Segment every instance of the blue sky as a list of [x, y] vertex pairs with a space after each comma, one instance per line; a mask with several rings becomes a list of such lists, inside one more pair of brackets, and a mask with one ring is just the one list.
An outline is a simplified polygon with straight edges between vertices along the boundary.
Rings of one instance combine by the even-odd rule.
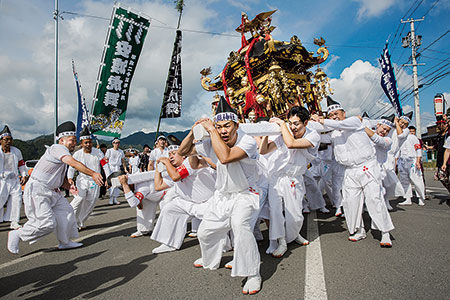
[[[393, 63], [399, 68], [410, 58], [411, 48], [403, 49], [398, 37], [407, 35], [410, 24], [401, 25], [399, 19], [411, 17], [417, 19], [426, 14], [424, 21], [416, 24], [417, 34], [422, 35], [422, 50], [450, 29], [450, 0], [380, 0], [268, 1], [249, 0], [207, 1], [187, 0], [180, 28], [234, 34], [234, 29], [239, 25], [241, 11], [245, 11], [251, 19], [259, 12], [277, 9], [271, 24], [277, 27], [272, 36], [278, 40], [288, 40], [292, 35], [296, 34], [310, 52], [318, 49], [312, 42], [315, 37], [324, 37], [331, 55], [323, 65], [335, 91], [334, 98], [342, 103], [350, 114], [360, 114], [365, 109], [371, 116], [387, 110], [387, 100], [379, 85], [379, 70], [377, 61], [387, 38], [391, 41], [390, 48]], [[0, 96], [0, 105], [4, 108], [0, 114], [2, 121], [10, 126], [15, 137], [26, 139], [53, 132], [54, 77], [53, 72], [54, 23], [52, 17], [54, 1], [0, 0], [0, 88], [4, 91]], [[107, 20], [97, 19], [65, 13], [60, 24], [60, 103], [59, 107], [60, 121], [76, 120], [76, 92], [70, 62], [74, 57], [87, 101], [91, 101], [108, 24]], [[127, 118], [122, 137], [139, 130], [155, 131], [166, 79], [170, 55], [175, 33], [170, 29], [151, 26], [142, 53], [131, 87]], [[209, 113], [212, 94], [201, 89], [199, 70], [212, 65], [214, 76], [220, 72], [230, 51], [239, 49], [240, 37], [201, 34], [186, 31], [183, 35], [183, 113], [181, 118], [162, 121], [162, 131], [188, 129], [195, 119]], [[450, 53], [450, 32], [421, 54], [419, 62], [427, 65], [419, 67], [419, 77], [428, 70], [425, 82], [433, 77], [433, 70], [443, 67], [439, 72], [449, 71]], [[153, 20], [151, 25], [175, 27], [177, 22], [177, 14], [172, 1], [123, 1], [124, 6], [130, 6], [166, 24]], [[450, 76], [446, 76], [436, 84], [422, 88], [420, 95], [423, 128], [433, 122], [433, 98], [436, 93], [445, 93], [450, 102]], [[79, 1], [59, 0], [59, 10], [110, 18], [113, 1]], [[400, 93], [409, 88], [412, 81], [410, 67], [403, 67], [397, 74]], [[413, 99], [411, 95], [404, 104], [405, 110], [412, 110]]]

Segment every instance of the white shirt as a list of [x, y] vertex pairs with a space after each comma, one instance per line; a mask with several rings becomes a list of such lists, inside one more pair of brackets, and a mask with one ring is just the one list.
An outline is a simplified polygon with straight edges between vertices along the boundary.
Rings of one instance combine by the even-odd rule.
[[405, 159], [414, 159], [417, 157], [421, 157], [422, 155], [421, 147], [420, 142], [416, 136], [412, 134], [409, 134], [406, 139], [405, 141], [400, 148], [400, 152], [399, 157]]
[[47, 148], [44, 154], [40, 159], [34, 168], [31, 177], [36, 180], [42, 183], [51, 189], [56, 189], [60, 187], [64, 182], [65, 174], [67, 166], [61, 159], [65, 156], [69, 156], [71, 155], [67, 147], [63, 145], [59, 144], [55, 144]]
[[132, 174], [140, 172], [138, 167], [140, 162], [139, 156], [135, 155], [137, 156], [131, 157], [129, 159], [129, 164], [130, 164], [132, 168], [131, 172]]
[[[196, 150], [198, 154], [208, 157], [217, 165], [217, 172], [216, 189], [217, 189], [223, 192], [237, 192], [241, 190], [246, 186], [246, 188], [259, 186], [258, 181], [260, 173], [258, 169], [257, 161], [259, 157], [256, 141], [252, 137], [247, 135], [240, 130], [236, 131], [238, 136], [234, 147], [238, 147], [244, 151], [247, 155], [247, 157], [236, 162], [230, 163], [224, 165], [220, 163], [215, 153], [210, 139], [202, 141], [196, 144]], [[239, 185], [239, 189], [230, 185]], [[237, 178], [243, 175], [242, 181]], [[242, 182], [246, 180], [248, 182]], [[233, 183], [233, 178], [235, 182]]]
[[[91, 153], [86, 153], [82, 148], [74, 153], [73, 158], [82, 163], [87, 167], [95, 172], [100, 173], [101, 169], [100, 160], [103, 159], [104, 155], [102, 151], [96, 148], [92, 148]], [[68, 178], [74, 178], [75, 169], [73, 167], [69, 167], [67, 175]], [[78, 176], [86, 180], [93, 181], [92, 177], [80, 172]]]
[[350, 117], [341, 121], [324, 119], [324, 128], [334, 129], [331, 135], [335, 158], [337, 162], [347, 167], [355, 167], [360, 165], [375, 158], [375, 150], [371, 142], [364, 129], [365, 127], [357, 117]]
[[376, 157], [379, 164], [382, 165], [387, 161], [388, 153], [391, 148], [392, 144], [392, 140], [390, 137], [386, 136], [387, 137], [382, 137], [376, 133], [370, 138], [373, 144], [374, 144]]
[[166, 147], [164, 150], [160, 150], [160, 149], [156, 147], [156, 148], [151, 151], [149, 156], [149, 160], [153, 162], [153, 167], [154, 167], [157, 160], [161, 157], [168, 157], [168, 151]]
[[120, 149], [116, 150], [113, 148], [109, 148], [106, 152], [105, 157], [107, 157], [109, 161], [109, 165], [112, 172], [119, 171], [122, 164], [122, 160], [125, 156], [123, 150]]
[[448, 137], [446, 138], [448, 139], [446, 139], [443, 147], [447, 149], [450, 149], [450, 136]]
[[271, 176], [277, 174], [278, 176], [285, 175], [293, 176], [294, 177], [303, 175], [307, 168], [307, 164], [317, 156], [317, 150], [320, 143], [320, 135], [314, 130], [312, 130], [307, 127], [303, 137], [313, 144], [311, 151], [309, 148], [301, 149], [289, 149], [286, 145], [281, 135], [274, 139], [274, 142], [277, 147], [270, 159], [269, 168], [269, 175]]
[[216, 176], [215, 171], [210, 167], [198, 169], [193, 170], [187, 157], [183, 162], [182, 165], [177, 168], [177, 170], [182, 177], [182, 179], [174, 183], [175, 192], [181, 199], [196, 203], [202, 203], [208, 200], [213, 194], [215, 190], [215, 186]]

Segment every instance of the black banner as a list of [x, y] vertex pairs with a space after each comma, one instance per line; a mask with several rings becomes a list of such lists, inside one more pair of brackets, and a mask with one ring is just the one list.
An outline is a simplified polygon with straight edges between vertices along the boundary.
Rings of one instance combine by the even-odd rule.
[[381, 82], [381, 86], [387, 96], [395, 109], [398, 117], [403, 115], [401, 104], [399, 100], [395, 75], [391, 64], [389, 51], [388, 50], [388, 45], [386, 44], [381, 57], [379, 60], [381, 67], [382, 71]]
[[161, 113], [161, 118], [176, 118], [181, 116], [182, 92], [182, 83], [181, 60], [181, 52], [182, 32], [179, 30], [177, 30], [176, 35], [170, 67], [163, 100], [162, 112]]

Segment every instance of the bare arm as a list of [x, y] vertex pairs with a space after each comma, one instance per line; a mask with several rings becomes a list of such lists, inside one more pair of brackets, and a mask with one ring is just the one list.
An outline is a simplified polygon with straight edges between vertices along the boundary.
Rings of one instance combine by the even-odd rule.
[[447, 165], [448, 159], [449, 161], [450, 153], [450, 149], [446, 149], [444, 153], [444, 157], [442, 166], [441, 167], [442, 170], [445, 171], [446, 171]]
[[[125, 160], [126, 159], [122, 158], [122, 163], [125, 173], [128, 173], [128, 171]], [[131, 168], [131, 165], [130, 166]]]
[[99, 186], [103, 185], [103, 181], [102, 176], [101, 174], [93, 171], [80, 162], [76, 160], [71, 156], [69, 155], [64, 155], [61, 160], [65, 163], [83, 173], [91, 177]]
[[170, 163], [169, 159], [165, 157], [161, 157], [159, 160], [159, 162], [163, 163], [165, 166], [168, 173], [168, 174], [174, 182], [180, 181], [181, 177], [176, 168]]
[[375, 134], [374, 131], [373, 131], [367, 127], [365, 127], [365, 131], [366, 133], [370, 138]]
[[268, 136], [263, 136], [259, 145], [259, 153], [264, 155], [265, 154], [272, 152], [277, 148], [276, 144], [273, 142], [268, 143]]
[[205, 128], [209, 133], [211, 137], [212, 146], [217, 157], [222, 164], [225, 164], [241, 160], [247, 157], [247, 155], [245, 151], [238, 147], [230, 147], [224, 142], [215, 128], [211, 120], [208, 119], [202, 122], [202, 123]]
[[155, 190], [157, 191], [161, 191], [166, 189], [170, 187], [164, 182], [164, 181], [162, 177], [160, 172], [158, 170], [156, 166], [156, 169], [154, 179]]
[[283, 140], [288, 148], [291, 149], [308, 148], [313, 147], [313, 144], [308, 140], [303, 138], [297, 139], [294, 138], [294, 137], [289, 130], [285, 122], [282, 120], [278, 118], [273, 118], [272, 117], [271, 122], [276, 123], [280, 126], [282, 133]]

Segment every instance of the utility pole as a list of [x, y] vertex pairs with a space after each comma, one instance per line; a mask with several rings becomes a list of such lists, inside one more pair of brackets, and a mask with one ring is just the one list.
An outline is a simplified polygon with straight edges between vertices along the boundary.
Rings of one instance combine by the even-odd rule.
[[412, 64], [406, 64], [413, 67], [413, 75], [414, 97], [414, 103], [415, 109], [414, 111], [416, 123], [416, 129], [417, 137], [421, 139], [421, 127], [420, 112], [419, 89], [417, 67], [419, 65], [425, 65], [423, 64], [418, 64], [416, 59], [417, 55], [417, 49], [421, 44], [421, 40], [422, 36], [416, 36], [414, 28], [414, 22], [419, 22], [424, 20], [424, 16], [423, 18], [414, 20], [413, 18], [408, 19], [405, 21], [401, 20], [401, 23], [410, 23], [411, 29], [407, 36], [402, 38], [402, 47], [406, 48], [411, 46], [412, 52]]
[[55, 9], [53, 13], [53, 17], [55, 21], [55, 99], [54, 116], [55, 120], [54, 138], [54, 142], [56, 142], [56, 131], [58, 124], [58, 44], [59, 40], [58, 29], [58, 23], [60, 15], [59, 16], [58, 4], [58, 0], [55, 0]]

